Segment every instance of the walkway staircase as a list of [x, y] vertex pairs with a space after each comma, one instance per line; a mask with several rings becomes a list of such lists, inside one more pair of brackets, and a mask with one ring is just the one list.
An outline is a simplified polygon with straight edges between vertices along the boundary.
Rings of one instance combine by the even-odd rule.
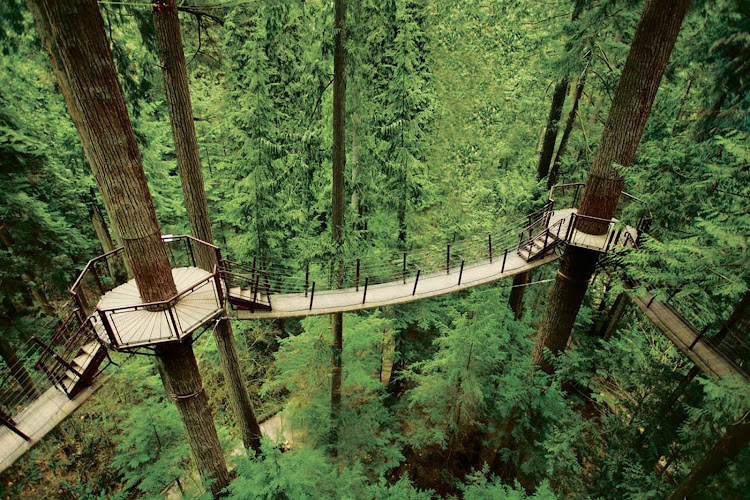
[[34, 367], [44, 373], [52, 384], [61, 390], [70, 398], [74, 398], [85, 388], [91, 386], [95, 377], [99, 374], [101, 365], [107, 356], [107, 350], [99, 343], [91, 318], [81, 319], [80, 311], [74, 310], [57, 330], [49, 341], [45, 342], [37, 337], [31, 339], [43, 348], [42, 352]]

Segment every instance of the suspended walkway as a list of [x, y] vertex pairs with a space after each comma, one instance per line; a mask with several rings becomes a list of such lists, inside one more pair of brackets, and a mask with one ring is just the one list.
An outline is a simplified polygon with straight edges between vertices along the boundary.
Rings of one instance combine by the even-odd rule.
[[[161, 302], [143, 303], [120, 248], [90, 261], [72, 287], [66, 321], [52, 325], [28, 344], [0, 386], [0, 472], [12, 464], [15, 459], [80, 405], [103, 383], [102, 371], [108, 362], [108, 349], [135, 353], [153, 349], [160, 343], [190, 341], [225, 314], [240, 319], [277, 319], [362, 310], [421, 300], [479, 286], [539, 267], [557, 259], [563, 245], [573, 245], [606, 254], [618, 249], [636, 248], [641, 234], [648, 228], [650, 213], [641, 201], [623, 192], [615, 219], [605, 220], [579, 215], [576, 208], [584, 184], [555, 185], [545, 206], [521, 220], [504, 226], [502, 231], [393, 254], [379, 262], [356, 259], [333, 266], [303, 264], [293, 270], [260, 262], [245, 264], [222, 258], [219, 248], [188, 236], [164, 236], [164, 243], [170, 258], [178, 294]], [[196, 254], [215, 253], [217, 265], [209, 271], [196, 266]], [[706, 368], [718, 376], [726, 372], [715, 364]]]

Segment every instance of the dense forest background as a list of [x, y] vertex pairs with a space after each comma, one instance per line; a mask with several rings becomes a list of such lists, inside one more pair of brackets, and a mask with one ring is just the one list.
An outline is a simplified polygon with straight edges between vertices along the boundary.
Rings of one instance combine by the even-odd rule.
[[[525, 291], [522, 320], [516, 321], [508, 304], [511, 282], [501, 282], [445, 297], [344, 316], [343, 407], [337, 460], [326, 454], [330, 425], [330, 318], [234, 323], [243, 368], [261, 420], [280, 412], [295, 442], [287, 452], [265, 442], [263, 456], [246, 458], [241, 451], [214, 343], [205, 335], [194, 347], [222, 442], [236, 475], [229, 490], [232, 498], [428, 498], [438, 495], [472, 498], [660, 498], [668, 495], [731, 424], [750, 407], [748, 385], [735, 377], [716, 379], [690, 373], [693, 366], [635, 307], [628, 307], [616, 333], [603, 335], [609, 313], [623, 289], [618, 272], [597, 271], [575, 325], [572, 347], [556, 359], [553, 375], [536, 369], [529, 354], [557, 266], [535, 270]], [[644, 3], [626, 0], [572, 1], [348, 0], [345, 258], [374, 259], [494, 231], [538, 208], [546, 199], [548, 176], [537, 177], [554, 93], [565, 82], [558, 135], [547, 161], [558, 183], [585, 181]], [[331, 1], [194, 1], [180, 10], [196, 126], [215, 239], [228, 255], [245, 263], [257, 257], [289, 271], [332, 259], [331, 227], [333, 8]], [[649, 203], [654, 216], [649, 239], [620, 262], [632, 275], [678, 291], [674, 297], [700, 326], [721, 325], [750, 290], [750, 114], [750, 4], [739, 0], [695, 1], [684, 22], [632, 167], [626, 170], [626, 190]], [[66, 291], [88, 259], [103, 252], [91, 216], [105, 209], [30, 15], [22, 1], [7, 0], [0, 7], [0, 233], [0, 333], [3, 352], [27, 341], [66, 298]], [[179, 420], [149, 357], [119, 355], [105, 387], [52, 435], [1, 476], [0, 495], [11, 498], [154, 498], [165, 491], [197, 498], [203, 491]], [[150, 3], [101, 1], [100, 6], [139, 143], [162, 232], [189, 233], [154, 37]], [[750, 490], [750, 451], [746, 448], [705, 485], [704, 497], [744, 498]]]

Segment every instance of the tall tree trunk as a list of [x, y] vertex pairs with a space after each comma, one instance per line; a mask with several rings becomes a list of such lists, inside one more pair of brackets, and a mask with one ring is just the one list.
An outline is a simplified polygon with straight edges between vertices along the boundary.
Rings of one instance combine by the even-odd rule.
[[557, 82], [553, 93], [552, 102], [548, 118], [538, 164], [537, 169], [537, 179], [540, 180], [548, 176], [550, 164], [554, 153], [558, 131], [558, 127], [561, 117], [566, 95], [568, 90], [568, 79], [564, 78]]
[[[39, 284], [37, 284], [35, 277], [31, 272], [25, 272], [21, 275], [28, 286], [34, 298], [44, 313], [49, 316], [56, 317], [56, 312], [54, 308], [51, 304], [45, 292]], [[12, 258], [17, 259], [18, 257], [13, 248], [14, 241], [7, 226], [0, 226], [0, 241]]]
[[708, 477], [721, 471], [725, 468], [727, 461], [735, 457], [750, 441], [750, 410], [737, 423], [727, 426], [725, 433], [720, 438], [694, 467], [689, 474], [668, 498], [667, 500], [681, 500], [695, 494], [700, 486]]
[[578, 111], [579, 103], [584, 89], [586, 73], [584, 72], [579, 79], [574, 93], [572, 106], [567, 118], [566, 123], [551, 170], [550, 171], [547, 186], [549, 190], [556, 184], [562, 157], [566, 153], [567, 146], [575, 121]]
[[156, 345], [157, 364], [166, 391], [176, 406], [181, 419], [187, 431], [188, 440], [198, 469], [204, 481], [211, 481], [210, 489], [215, 497], [221, 496], [221, 492], [230, 482], [223, 451], [220, 445], [206, 394], [202, 385], [202, 381], [191, 343], [177, 343]]
[[514, 275], [512, 288], [510, 293], [509, 302], [510, 307], [514, 314], [514, 320], [517, 321], [521, 320], [523, 309], [523, 299], [525, 292], [526, 286], [530, 278], [530, 271], [529, 271]]
[[[558, 128], [562, 113], [566, 96], [568, 91], [569, 80], [566, 75], [556, 83], [546, 127], [539, 160], [537, 168], [537, 181], [547, 177], [554, 152], [558, 132]], [[583, 0], [575, 0], [574, 9], [571, 17], [571, 21], [576, 21], [580, 15], [583, 8]], [[572, 50], [572, 43], [566, 43], [565, 51], [568, 52]]]
[[[335, 0], [334, 5], [335, 12], [333, 106], [333, 161], [332, 192], [332, 234], [335, 250], [334, 260], [338, 266], [336, 274], [336, 285], [340, 287], [343, 283], [343, 263], [341, 252], [344, 240], [344, 176], [346, 147], [345, 143], [346, 57], [345, 45], [346, 41], [346, 0]], [[343, 347], [343, 313], [333, 313], [331, 319], [333, 340], [332, 351], [331, 412], [331, 428], [330, 437], [331, 453], [335, 456], [337, 451], [341, 414], [342, 353]]]
[[613, 336], [617, 329], [617, 326], [625, 311], [630, 301], [629, 298], [625, 292], [621, 292], [617, 297], [610, 311], [610, 313], [605, 326], [602, 330], [602, 336], [605, 341], [608, 341]]
[[[28, 5], [36, 23], [42, 41], [48, 53], [69, 112], [78, 131], [86, 157], [92, 169], [106, 207], [110, 209], [123, 240], [125, 254], [132, 268], [141, 297], [147, 302], [164, 300], [177, 293], [166, 249], [163, 243], [136, 140], [128, 114], [123, 93], [118, 80], [109, 44], [96, 0], [28, 0]], [[210, 490], [216, 496], [229, 484], [229, 475], [207, 400], [201, 386], [201, 380], [190, 341], [181, 343], [161, 344], [157, 349], [162, 380], [169, 395], [174, 400], [185, 427], [196, 462], [203, 477], [211, 480]]]
[[552, 366], [544, 355], [544, 348], [549, 349], [554, 354], [564, 350], [567, 346], [570, 334], [587, 289], [589, 281], [592, 275], [599, 257], [598, 252], [578, 247], [568, 246], [561, 260], [560, 268], [556, 276], [539, 329], [532, 352], [532, 360], [550, 374], [553, 370]]
[[[164, 80], [166, 99], [170, 118], [185, 204], [192, 236], [212, 244], [213, 238], [203, 178], [198, 144], [195, 129], [179, 20], [175, 0], [160, 0], [152, 10], [158, 51]], [[228, 385], [230, 402], [239, 426], [244, 446], [260, 452], [261, 433], [243, 377], [231, 324], [227, 321], [221, 321], [215, 330], [214, 336], [222, 368]], [[194, 245], [197, 266], [210, 272], [219, 264], [216, 253], [204, 245]]]
[[679, 32], [682, 22], [690, 4], [690, 0], [674, 0], [667, 2], [649, 0], [645, 6], [619, 81], [584, 191], [579, 209], [580, 214], [606, 219], [613, 218], [623, 184], [618, 169], [631, 166], [656, 94]]
[[215, 329], [214, 336], [221, 365], [228, 387], [230, 404], [240, 430], [241, 438], [246, 449], [253, 449], [256, 453], [260, 453], [260, 446], [262, 433], [254, 411], [250, 397], [246, 386], [242, 369], [239, 360], [235, 339], [231, 325], [228, 320], [221, 320]]
[[[651, 0], [646, 3], [633, 40], [611, 107], [578, 212], [582, 214], [604, 219], [612, 219], [624, 183], [614, 164], [626, 167], [631, 165], [655, 96], [689, 4], [691, 0], [674, 0], [666, 3]], [[567, 245], [541, 324], [532, 353], [533, 360], [547, 371], [552, 370], [542, 354], [545, 347], [556, 353], [565, 348], [599, 256], [597, 252]], [[601, 228], [588, 225], [579, 229], [592, 232], [601, 232]]]

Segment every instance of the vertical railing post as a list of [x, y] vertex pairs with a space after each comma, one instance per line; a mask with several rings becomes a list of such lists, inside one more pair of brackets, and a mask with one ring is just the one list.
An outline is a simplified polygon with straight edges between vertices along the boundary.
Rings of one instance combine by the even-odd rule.
[[706, 325], [699, 333], [690, 345], [688, 349], [692, 351], [692, 350], [696, 344], [700, 341], [707, 331], [710, 325]]
[[458, 281], [458, 285], [460, 285], [461, 284], [462, 276], [464, 265], [465, 260], [462, 260], [461, 263], [459, 275]]
[[614, 238], [614, 232], [609, 233], [609, 237], [605, 246], [604, 251], [605, 254], [608, 253], [610, 247]]
[[366, 276], [363, 295], [362, 304], [365, 304], [366, 297], [369, 279], [369, 276]]
[[102, 296], [105, 294], [103, 286], [97, 271], [96, 268], [96, 263], [92, 261], [91, 269], [92, 273], [97, 284], [97, 286]]
[[309, 282], [309, 264], [306, 265], [305, 280], [305, 296], [306, 298], [308, 294]]
[[407, 254], [405, 251], [403, 254], [403, 258], [402, 275], [403, 283], [406, 284], [406, 280], [407, 260]]
[[105, 312], [97, 307], [97, 311], [99, 315], [100, 319], [110, 341], [111, 345], [117, 348], [119, 344], [118, 343], [115, 336], [111, 326]]
[[504, 271], [505, 266], [507, 258], [508, 251], [507, 247], [504, 252], [503, 260], [501, 269], [501, 273], [505, 272]]
[[548, 243], [549, 232], [548, 228], [546, 231], [545, 229], [545, 236], [544, 243], [542, 251], [543, 253], [546, 251]]
[[186, 245], [189, 251], [191, 262], [193, 267], [196, 267], [196, 261], [194, 253], [193, 245], [193, 241], [189, 238], [186, 238], [185, 241], [186, 241]]
[[450, 268], [450, 244], [447, 245], [446, 264], [446, 273], [449, 274]]
[[421, 273], [421, 269], [418, 269], [417, 272], [415, 281], [412, 295], [415, 295], [419, 278]]
[[492, 243], [491, 234], [488, 234], [488, 241], [489, 257], [489, 261], [491, 264], [493, 260], [492, 249]]
[[251, 312], [254, 312], [254, 306], [257, 301], [258, 290], [259, 286], [260, 273], [257, 273], [255, 276], [254, 290], [253, 293], [253, 300], [251, 306]]
[[314, 293], [315, 289], [315, 281], [313, 281], [310, 295], [310, 299], [309, 310], [311, 310], [313, 306]]
[[571, 208], [574, 208], [576, 204], [578, 197], [580, 186], [580, 184], [577, 184], [576, 186], [574, 195], [573, 200], [571, 206]]
[[357, 258], [356, 261], [356, 268], [355, 287], [355, 291], [358, 291], [359, 287], [360, 275], [360, 267], [361, 263], [359, 258]]

